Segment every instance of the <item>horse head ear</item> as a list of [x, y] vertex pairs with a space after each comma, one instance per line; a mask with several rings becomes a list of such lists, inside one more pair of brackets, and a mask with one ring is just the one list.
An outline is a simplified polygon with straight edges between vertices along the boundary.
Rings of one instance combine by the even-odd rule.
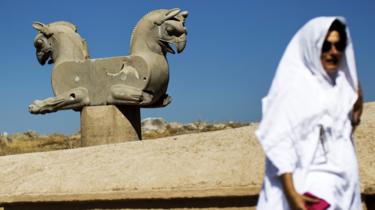
[[178, 8], [173, 8], [175, 9], [171, 9], [167, 11], [161, 19], [154, 22], [156, 25], [160, 25], [164, 23], [165, 21], [170, 19], [174, 17], [180, 13], [182, 11]]
[[49, 36], [53, 35], [52, 31], [51, 33], [47, 25], [44, 24], [40, 22], [34, 22], [32, 25], [33, 28], [44, 34], [44, 35], [49, 37]]
[[167, 14], [166, 12], [164, 19], [163, 17], [164, 22], [166, 20], [168, 20], [174, 17], [180, 13], [181, 11], [182, 10], [178, 8], [175, 8], [173, 9], [168, 10]]

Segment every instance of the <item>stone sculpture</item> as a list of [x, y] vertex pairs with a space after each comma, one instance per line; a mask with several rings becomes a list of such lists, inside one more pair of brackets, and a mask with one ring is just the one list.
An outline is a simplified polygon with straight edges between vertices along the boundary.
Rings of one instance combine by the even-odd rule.
[[34, 114], [42, 114], [65, 109], [81, 110], [83, 106], [106, 105], [126, 105], [142, 107], [166, 107], [171, 101], [171, 97], [166, 93], [169, 79], [169, 70], [166, 56], [168, 52], [174, 54], [175, 52], [169, 44], [175, 44], [178, 54], [185, 49], [187, 31], [184, 24], [189, 12], [177, 8], [168, 10], [164, 9], [152, 11], [144, 16], [135, 27], [132, 34], [130, 44], [130, 55], [117, 57], [90, 59], [85, 40], [78, 34], [75, 25], [63, 21], [46, 24], [34, 21], [33, 26], [38, 32], [34, 40], [38, 62], [43, 65], [47, 62], [54, 65], [52, 76], [52, 85], [55, 96], [42, 100], [35, 100], [29, 107], [29, 111]]

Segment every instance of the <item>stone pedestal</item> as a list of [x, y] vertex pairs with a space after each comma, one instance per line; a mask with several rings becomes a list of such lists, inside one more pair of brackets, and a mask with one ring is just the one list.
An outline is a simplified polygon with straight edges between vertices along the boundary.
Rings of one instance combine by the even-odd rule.
[[118, 107], [111, 105], [108, 106], [88, 106], [84, 107], [81, 113], [81, 143], [82, 147], [95, 145], [116, 143], [129, 141], [140, 140], [141, 136], [140, 107]]

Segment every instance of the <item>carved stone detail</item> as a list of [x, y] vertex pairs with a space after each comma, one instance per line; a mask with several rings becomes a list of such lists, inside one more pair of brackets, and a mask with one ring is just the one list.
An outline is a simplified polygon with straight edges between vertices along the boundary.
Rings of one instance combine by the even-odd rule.
[[123, 105], [143, 107], [162, 107], [168, 105], [171, 101], [171, 97], [166, 94], [169, 80], [169, 71], [166, 56], [168, 52], [174, 54], [175, 52], [169, 44], [175, 44], [178, 54], [185, 49], [187, 31], [184, 24], [189, 12], [178, 9], [159, 9], [146, 14], [138, 23], [133, 31], [130, 47], [130, 55], [117, 57], [90, 59], [86, 42], [77, 32], [76, 26], [68, 22], [63, 21], [46, 24], [35, 22], [32, 26], [39, 32], [34, 40], [38, 62], [42, 65], [46, 63], [54, 64], [52, 76], [52, 86], [55, 96], [42, 100], [35, 100], [29, 107], [29, 111], [34, 114], [42, 114], [65, 109], [81, 110], [83, 106], [106, 105]]

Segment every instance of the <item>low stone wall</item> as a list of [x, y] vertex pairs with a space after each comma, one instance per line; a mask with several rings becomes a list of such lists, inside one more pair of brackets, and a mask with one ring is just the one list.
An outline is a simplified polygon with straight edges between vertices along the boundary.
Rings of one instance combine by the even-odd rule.
[[[8, 209], [171, 209], [253, 209], [262, 183], [264, 155], [254, 135], [256, 126], [249, 126], [240, 128], [204, 133], [177, 136], [154, 140], [123, 143], [49, 152], [14, 155], [0, 157], [0, 205]], [[375, 128], [375, 107], [375, 103], [366, 104], [362, 124], [356, 132], [357, 151], [360, 164], [361, 185], [363, 198], [372, 208], [375, 191]]]
[[166, 208], [183, 207], [213, 207], [217, 206], [228, 207], [243, 207], [247, 205], [255, 205], [255, 198], [259, 190], [263, 170], [259, 166], [263, 160], [262, 154], [257, 145], [257, 141], [252, 141], [249, 134], [252, 132], [249, 126], [243, 128], [200, 134], [185, 135], [156, 140], [140, 141], [50, 152], [15, 155], [0, 157], [0, 203], [7, 207], [25, 205], [29, 208], [34, 205], [47, 205], [59, 204], [59, 206], [70, 205], [88, 205], [96, 208], [102, 206], [106, 202], [121, 208], [160, 207]]

